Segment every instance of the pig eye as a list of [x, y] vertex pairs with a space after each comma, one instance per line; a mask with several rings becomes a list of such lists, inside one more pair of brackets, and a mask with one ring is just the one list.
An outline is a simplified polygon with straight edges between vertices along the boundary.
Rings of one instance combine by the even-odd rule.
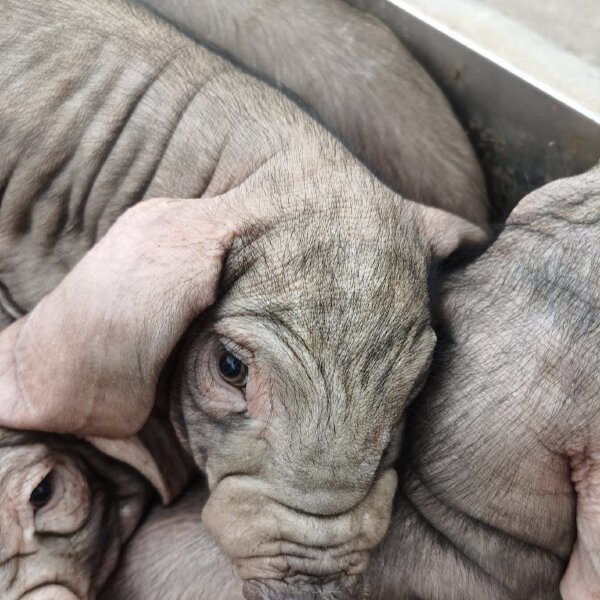
[[35, 509], [41, 508], [47, 504], [52, 497], [53, 490], [52, 481], [52, 472], [50, 472], [33, 490], [30, 496], [30, 503]]
[[224, 380], [234, 386], [242, 388], [246, 385], [248, 370], [246, 365], [242, 361], [225, 349], [220, 356], [218, 362], [218, 368], [220, 373]]

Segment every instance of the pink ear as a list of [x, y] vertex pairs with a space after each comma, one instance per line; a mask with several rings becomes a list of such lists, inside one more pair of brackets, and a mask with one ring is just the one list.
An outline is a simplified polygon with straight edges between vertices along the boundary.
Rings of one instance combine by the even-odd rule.
[[168, 504], [174, 500], [190, 480], [193, 470], [190, 462], [179, 445], [170, 422], [161, 414], [156, 409], [141, 430], [139, 434], [125, 439], [113, 439], [97, 437], [86, 437], [87, 441], [105, 454], [129, 465], [147, 479], [160, 495], [164, 504]]
[[126, 437], [137, 433], [150, 414], [160, 373], [175, 346], [192, 321], [215, 301], [220, 277], [228, 250], [237, 236], [243, 235], [257, 223], [263, 223], [261, 211], [243, 190], [234, 196], [199, 200], [155, 199], [142, 202], [125, 212], [52, 292], [40, 301], [33, 310], [0, 333], [0, 425], [12, 428], [95, 436]]
[[489, 241], [491, 234], [489, 230], [473, 224], [461, 217], [434, 207], [418, 205], [414, 204], [414, 207], [418, 215], [422, 234], [429, 244], [433, 255], [437, 258], [446, 258], [459, 248], [483, 244]]
[[600, 455], [597, 435], [592, 437], [592, 448], [577, 448], [570, 451], [571, 480], [576, 494], [576, 520], [577, 536], [568, 565], [560, 585], [561, 596], [565, 600], [592, 600], [600, 598], [600, 564], [598, 560], [600, 553]]

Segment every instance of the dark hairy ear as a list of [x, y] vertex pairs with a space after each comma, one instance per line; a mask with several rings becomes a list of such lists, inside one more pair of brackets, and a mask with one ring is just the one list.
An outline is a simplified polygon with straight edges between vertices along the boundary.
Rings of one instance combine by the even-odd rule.
[[412, 208], [416, 213], [421, 233], [429, 246], [433, 257], [440, 259], [445, 259], [458, 249], [483, 244], [489, 241], [491, 234], [489, 230], [473, 224], [461, 217], [434, 207], [413, 204]]

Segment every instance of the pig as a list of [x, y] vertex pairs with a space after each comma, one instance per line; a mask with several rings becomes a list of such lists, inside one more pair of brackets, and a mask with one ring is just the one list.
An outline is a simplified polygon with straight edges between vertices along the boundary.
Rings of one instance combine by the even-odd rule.
[[[0, 594], [3, 599], [52, 600], [94, 600], [118, 562], [121, 550], [141, 520], [145, 509], [155, 500], [154, 488], [166, 503], [189, 476], [189, 466], [169, 437], [161, 421], [160, 408], [156, 407], [146, 423], [143, 432], [134, 439], [125, 440], [90, 437], [85, 441], [74, 437], [0, 428]], [[12, 299], [6, 290], [0, 289], [0, 331], [24, 316], [24, 311]], [[153, 457], [143, 444], [144, 436], [152, 436]], [[158, 473], [159, 464], [167, 464], [170, 474], [167, 479]]]
[[88, 444], [76, 439], [34, 432], [19, 432], [1, 428], [0, 433], [0, 596], [5, 600], [86, 600], [95, 598], [116, 565], [121, 549], [137, 525], [151, 497], [150, 486], [133, 470], [103, 456]]
[[374, 598], [421, 598], [429, 600], [589, 600], [600, 597], [600, 570], [596, 564], [600, 551], [599, 487], [600, 401], [600, 253], [600, 168], [585, 174], [551, 183], [525, 197], [513, 212], [502, 235], [481, 258], [452, 275], [445, 284], [441, 310], [448, 328], [435, 370], [407, 420], [408, 453], [403, 462], [402, 483], [388, 536], [372, 558], [369, 580]]
[[275, 2], [259, 0], [141, 0], [145, 4], [199, 40], [214, 44], [254, 71], [297, 95], [394, 189], [405, 197], [452, 212], [485, 229], [490, 219], [490, 208], [480, 167], [464, 132], [440, 90], [389, 29], [380, 21], [340, 0], [282, 0]]
[[[202, 513], [208, 529], [239, 570], [245, 597], [358, 597], [370, 551], [382, 538], [388, 525], [397, 477], [392, 467], [407, 407], [426, 377], [435, 341], [429, 315], [429, 268], [461, 246], [486, 240], [486, 231], [453, 214], [406, 200], [383, 184], [334, 137], [285, 96], [188, 39], [144, 10], [121, 1], [62, 0], [23, 2], [3, 0], [0, 84], [0, 137], [4, 153], [0, 168], [0, 280], [14, 302], [29, 313], [0, 334], [0, 406], [3, 424], [87, 435], [131, 435], [141, 427], [157, 388], [162, 367], [187, 316], [201, 313], [165, 375], [175, 436], [206, 475], [211, 493]], [[242, 235], [229, 221], [241, 222], [250, 200], [260, 207], [260, 220], [249, 214]], [[210, 206], [205, 213], [191, 201], [141, 201], [159, 195], [197, 198], [196, 204]], [[129, 463], [122, 446], [108, 444], [102, 450]], [[199, 293], [208, 304], [193, 304]]]
[[[589, 600], [599, 597], [600, 573], [595, 564], [600, 551], [600, 521], [598, 517], [598, 446], [600, 439], [598, 408], [600, 337], [600, 257], [598, 253], [600, 201], [600, 167], [585, 174], [551, 183], [527, 196], [515, 209], [498, 241], [477, 261], [456, 271], [443, 286], [441, 308], [445, 330], [432, 375], [408, 412], [406, 449], [397, 465], [402, 484], [395, 498], [392, 523], [381, 545], [375, 549], [364, 579], [369, 600], [481, 600]], [[150, 599], [163, 597], [237, 599], [236, 577], [208, 535], [199, 508], [211, 500], [206, 487], [198, 482], [170, 510], [154, 509], [128, 548], [123, 562], [109, 585], [107, 598]], [[242, 540], [245, 534], [243, 522], [231, 520]], [[152, 555], [158, 539], [161, 543], [160, 554]]]
[[242, 583], [231, 562], [202, 523], [202, 509], [208, 496], [208, 489], [204, 481], [198, 479], [169, 507], [155, 505], [127, 546], [116, 571], [112, 576], [100, 596], [101, 600], [147, 600], [160, 599], [195, 600], [243, 600]]

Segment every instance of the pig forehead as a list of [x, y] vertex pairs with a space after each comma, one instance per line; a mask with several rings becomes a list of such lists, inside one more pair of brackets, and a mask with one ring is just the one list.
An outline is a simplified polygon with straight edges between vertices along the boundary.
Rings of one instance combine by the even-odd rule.
[[287, 345], [300, 357], [306, 354], [315, 359], [319, 357], [336, 362], [359, 363], [374, 355], [383, 356], [392, 352], [399, 352], [409, 344], [413, 343], [429, 329], [430, 319], [426, 291], [418, 289], [408, 291], [391, 289], [393, 285], [380, 284], [378, 293], [364, 294], [360, 288], [352, 290], [325, 284], [318, 287], [307, 287], [301, 279], [276, 289], [269, 286], [252, 285], [248, 279], [247, 285], [242, 285], [219, 303], [216, 314], [215, 330], [234, 340], [242, 335], [240, 342], [259, 354], [266, 348], [276, 349], [281, 343]]
[[24, 474], [28, 468], [36, 468], [42, 463], [50, 465], [59, 462], [73, 462], [81, 469], [85, 469], [85, 463], [78, 453], [78, 447], [75, 443], [66, 448], [60, 440], [55, 440], [53, 435], [40, 434], [28, 432], [9, 431], [0, 429], [0, 477], [10, 476], [15, 473]]
[[[13, 458], [22, 457], [32, 461], [51, 454], [51, 449], [46, 445], [47, 444], [29, 441], [30, 442], [0, 440], [0, 457], [9, 457]], [[4, 464], [0, 463], [0, 469]]]
[[220, 303], [258, 308], [275, 307], [302, 315], [327, 318], [345, 314], [346, 319], [371, 313], [386, 312], [392, 304], [398, 310], [422, 313], [427, 300], [427, 273], [426, 254], [413, 233], [396, 224], [382, 223], [377, 231], [326, 220], [318, 223], [312, 215], [308, 219], [277, 228], [233, 252], [226, 266], [224, 292]]
[[225, 276], [235, 280], [245, 273], [259, 270], [273, 277], [277, 277], [277, 270], [294, 268], [304, 274], [326, 272], [332, 263], [338, 268], [358, 263], [363, 267], [383, 262], [388, 270], [392, 268], [391, 259], [399, 265], [417, 260], [422, 263], [427, 251], [418, 232], [418, 225], [399, 200], [385, 197], [376, 199], [366, 198], [357, 199], [323, 198], [321, 204], [299, 200], [297, 204], [279, 206], [273, 209], [281, 214], [275, 222], [264, 230], [257, 229], [243, 238], [236, 240], [225, 269]]

